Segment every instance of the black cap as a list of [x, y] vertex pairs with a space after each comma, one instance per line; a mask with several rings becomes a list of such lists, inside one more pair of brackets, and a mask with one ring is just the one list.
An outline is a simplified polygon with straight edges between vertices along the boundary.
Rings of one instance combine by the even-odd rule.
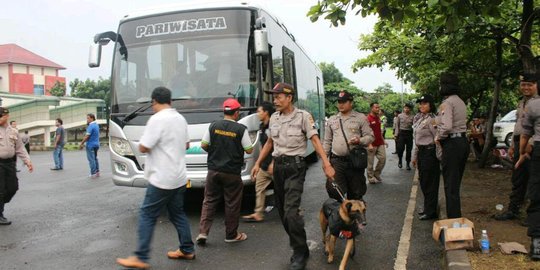
[[539, 78], [538, 78], [537, 74], [533, 73], [525, 73], [521, 75], [520, 76], [520, 81], [529, 82], [537, 83], [535, 82], [537, 82]]
[[449, 73], [447, 72], [440, 75], [440, 94], [443, 96], [447, 96], [457, 94], [460, 90], [459, 79], [457, 75], [453, 73]]
[[9, 110], [8, 109], [4, 107], [0, 107], [0, 117], [6, 114], [9, 114]]
[[352, 101], [354, 98], [352, 94], [347, 91], [343, 90], [339, 92], [337, 100], [340, 101], [348, 101], [348, 100]]
[[420, 98], [419, 97], [416, 101], [416, 103], [424, 102], [428, 102], [428, 103], [432, 104], [434, 103], [434, 99], [431, 95], [427, 94], [422, 95]]
[[280, 82], [281, 83], [277, 83], [272, 90], [264, 91], [267, 93], [278, 93], [276, 94], [282, 93], [294, 95], [294, 87], [291, 85], [286, 83]]
[[409, 103], [405, 103], [404, 106], [405, 107], [409, 107], [407, 108], [413, 109], [414, 108], [413, 104]]

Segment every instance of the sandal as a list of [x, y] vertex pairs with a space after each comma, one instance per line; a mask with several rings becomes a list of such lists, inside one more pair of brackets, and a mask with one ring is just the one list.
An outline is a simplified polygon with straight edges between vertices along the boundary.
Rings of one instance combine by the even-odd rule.
[[254, 214], [250, 214], [252, 215], [244, 216], [242, 218], [244, 222], [260, 222], [264, 221], [264, 218], [259, 216], [260, 215]]
[[196, 243], [199, 245], [204, 245], [206, 244], [207, 236], [208, 235], [203, 234], [199, 234], [196, 239]]
[[245, 233], [238, 233], [236, 238], [232, 239], [225, 239], [224, 241], [227, 243], [232, 243], [244, 241], [247, 239], [247, 234]]

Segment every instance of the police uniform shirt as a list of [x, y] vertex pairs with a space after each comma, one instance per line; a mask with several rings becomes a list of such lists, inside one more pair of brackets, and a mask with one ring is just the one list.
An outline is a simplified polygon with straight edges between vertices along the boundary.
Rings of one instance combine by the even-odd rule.
[[442, 139], [448, 138], [449, 134], [460, 133], [466, 132], [467, 128], [466, 124], [467, 118], [466, 114], [467, 112], [465, 103], [456, 95], [452, 95], [447, 97], [439, 107], [439, 112], [437, 118], [437, 138]]
[[[538, 98], [538, 94], [528, 98], [526, 97], [521, 98], [518, 104], [516, 111], [516, 122], [514, 126], [513, 135], [514, 136], [518, 136], [522, 134], [522, 129], [523, 131], [522, 124], [522, 118], [523, 120], [525, 106], [532, 100]], [[512, 143], [513, 145], [513, 141], [512, 139]]]
[[431, 113], [427, 114], [422, 114], [417, 121], [413, 127], [414, 140], [415, 144], [413, 152], [413, 160], [417, 159], [418, 152], [419, 150], [418, 146], [424, 146], [433, 145], [435, 142], [435, 137], [437, 132], [435, 115]]
[[522, 122], [522, 134], [525, 135], [532, 136], [534, 142], [540, 142], [540, 98], [529, 101], [525, 108]]
[[232, 120], [227, 120], [223, 119], [212, 123], [202, 138], [202, 143], [208, 144], [208, 159], [207, 157], [208, 169], [211, 170], [225, 173], [240, 174], [244, 159], [244, 151], [248, 150], [252, 148], [252, 144], [246, 127]]
[[[325, 135], [323, 145], [326, 154], [331, 152], [335, 155], [340, 156], [347, 156], [349, 152], [348, 151], [347, 144], [343, 135], [340, 124], [340, 118], [343, 125], [343, 129], [348, 140], [350, 140], [354, 137], [359, 137], [361, 146], [366, 146], [373, 142], [375, 138], [373, 132], [365, 115], [356, 111], [352, 111], [349, 115], [345, 116], [340, 113], [331, 117], [330, 118], [325, 129]], [[356, 145], [349, 145], [351, 148]]]
[[303, 110], [293, 107], [293, 111], [286, 115], [278, 111], [272, 114], [269, 125], [270, 133], [274, 146], [272, 156], [276, 157], [284, 155], [289, 156], [303, 156], [307, 148], [307, 139], [309, 139], [313, 136], [318, 134], [313, 118], [309, 113]]
[[397, 119], [396, 136], [398, 135], [400, 130], [412, 130], [412, 128], [414, 117], [412, 114], [400, 113], [397, 117]]
[[7, 159], [14, 158], [16, 155], [24, 161], [30, 161], [29, 156], [25, 149], [20, 136], [17, 130], [8, 125], [9, 126], [0, 126], [0, 159]]

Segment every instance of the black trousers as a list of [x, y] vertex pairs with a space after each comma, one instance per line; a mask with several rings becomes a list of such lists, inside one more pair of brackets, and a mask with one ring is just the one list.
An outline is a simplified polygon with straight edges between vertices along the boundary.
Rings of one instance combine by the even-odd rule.
[[274, 180], [275, 206], [278, 210], [283, 226], [289, 237], [290, 243], [295, 255], [305, 255], [309, 252], [308, 248], [303, 216], [300, 213], [300, 209], [301, 199], [303, 191], [307, 167], [305, 161], [296, 157], [289, 157], [285, 158], [279, 157], [274, 158], [274, 169], [273, 174]]
[[424, 197], [424, 213], [428, 215], [437, 215], [438, 197], [440, 177], [440, 165], [439, 161], [436, 156], [436, 147], [433, 145], [429, 146], [419, 146], [418, 159], [418, 167], [420, 187], [421, 187]]
[[15, 161], [6, 162], [2, 161], [0, 164], [0, 217], [3, 216], [4, 204], [9, 203], [16, 193], [18, 189], [18, 179], [16, 173]]
[[[511, 211], [516, 214], [519, 214], [520, 208], [523, 204], [525, 199], [525, 195], [526, 195], [529, 176], [529, 171], [530, 161], [526, 160], [519, 168], [512, 171], [511, 182], [512, 180], [512, 190], [510, 196], [510, 200], [508, 208]], [[520, 139], [520, 135], [513, 137], [514, 149], [513, 161], [514, 166], [520, 155], [519, 149]]]
[[413, 135], [412, 130], [399, 130], [399, 132], [397, 140], [397, 151], [400, 163], [402, 161], [403, 153], [406, 149], [406, 162], [410, 164], [413, 142]]
[[535, 142], [529, 166], [529, 170], [530, 176], [528, 180], [527, 193], [527, 197], [531, 200], [527, 211], [528, 236], [533, 237], [540, 237], [540, 142]]
[[444, 186], [446, 202], [446, 209], [448, 218], [457, 218], [461, 217], [460, 187], [465, 167], [470, 150], [466, 137], [458, 137], [456, 138], [448, 138], [442, 141], [441, 142], [443, 152], [442, 157], [442, 171], [444, 182]]
[[[346, 194], [346, 199], [353, 200], [358, 200], [362, 199], [366, 192], [367, 188], [365, 174], [365, 169], [353, 169], [350, 161], [346, 159], [338, 157], [332, 157], [330, 161], [335, 171], [335, 182], [339, 187], [344, 196]], [[326, 183], [326, 189], [329, 197], [341, 202], [342, 200], [338, 192], [334, 189], [328, 180]]]

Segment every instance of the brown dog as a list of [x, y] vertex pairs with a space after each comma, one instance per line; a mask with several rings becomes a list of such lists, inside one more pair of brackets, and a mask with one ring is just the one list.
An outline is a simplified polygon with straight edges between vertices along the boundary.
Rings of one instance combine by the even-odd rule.
[[[345, 200], [341, 203], [334, 199], [328, 199], [323, 205], [320, 212], [319, 217], [323, 238], [323, 242], [325, 245], [325, 252], [328, 256], [327, 262], [332, 263], [334, 259], [334, 251], [337, 238], [341, 236], [347, 239], [345, 251], [340, 264], [339, 269], [344, 270], [348, 261], [349, 256], [353, 256], [354, 252], [355, 236], [359, 234], [367, 224], [365, 216], [366, 208], [366, 202], [359, 200]], [[329, 235], [325, 234], [329, 228]]]

